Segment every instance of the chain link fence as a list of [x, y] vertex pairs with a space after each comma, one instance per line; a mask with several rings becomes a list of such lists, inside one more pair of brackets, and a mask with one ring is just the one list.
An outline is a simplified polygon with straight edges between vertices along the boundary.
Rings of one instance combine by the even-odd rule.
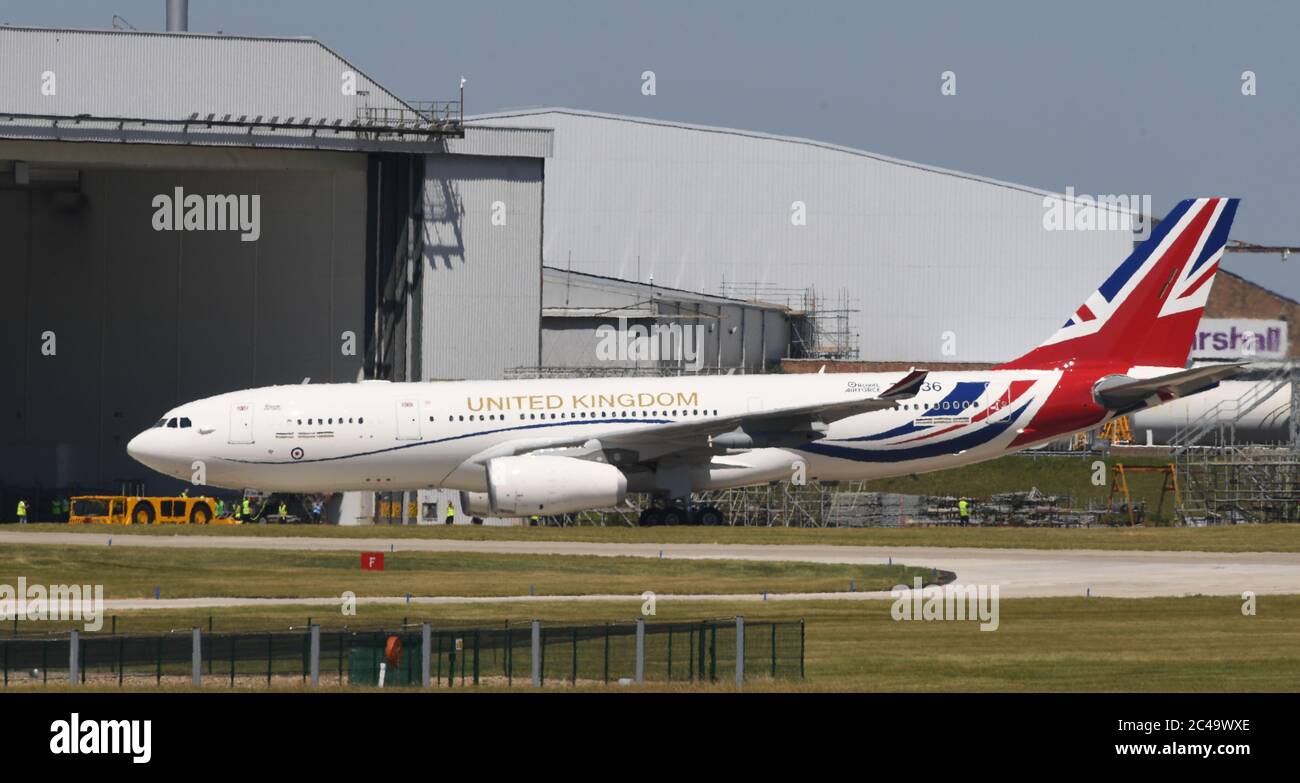
[[153, 686], [198, 686], [254, 689], [329, 686], [341, 687], [596, 686], [650, 682], [679, 684], [802, 679], [805, 673], [805, 629], [803, 620], [747, 622], [739, 617], [691, 622], [619, 622], [599, 624], [547, 625], [539, 621], [459, 628], [434, 628], [431, 623], [407, 624], [396, 630], [323, 629], [318, 626], [257, 633], [212, 633], [196, 628], [161, 634], [85, 634], [75, 631], [52, 636], [0, 638], [0, 674], [3, 686], [83, 685], [139, 688]]

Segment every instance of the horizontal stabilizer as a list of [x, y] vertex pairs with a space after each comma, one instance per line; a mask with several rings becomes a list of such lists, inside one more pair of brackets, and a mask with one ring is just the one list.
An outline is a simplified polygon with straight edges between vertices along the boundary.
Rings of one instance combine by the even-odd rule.
[[1240, 374], [1247, 367], [1243, 362], [1200, 367], [1147, 379], [1135, 379], [1128, 376], [1109, 376], [1098, 383], [1094, 389], [1094, 397], [1099, 404], [1113, 411], [1123, 411], [1141, 406], [1153, 397], [1152, 405], [1204, 391], [1217, 385], [1219, 381]]

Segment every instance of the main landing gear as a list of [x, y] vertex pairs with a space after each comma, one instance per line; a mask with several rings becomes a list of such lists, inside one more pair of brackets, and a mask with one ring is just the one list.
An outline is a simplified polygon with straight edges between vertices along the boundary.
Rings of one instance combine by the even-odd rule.
[[638, 523], [642, 527], [654, 526], [693, 525], [715, 526], [725, 524], [725, 518], [720, 510], [710, 505], [700, 506], [686, 506], [674, 504], [667, 506], [652, 505], [641, 512]]

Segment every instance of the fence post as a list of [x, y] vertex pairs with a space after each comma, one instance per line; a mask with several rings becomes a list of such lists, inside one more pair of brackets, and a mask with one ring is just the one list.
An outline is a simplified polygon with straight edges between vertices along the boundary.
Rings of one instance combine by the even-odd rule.
[[473, 666], [472, 682], [477, 687], [480, 683], [480, 656], [481, 652], [480, 647], [480, 631], [475, 629], [474, 634]]
[[716, 682], [717, 674], [717, 624], [716, 622], [708, 624], [710, 632], [708, 649], [709, 655], [709, 682]]
[[310, 673], [311, 687], [315, 688], [319, 686], [320, 676], [320, 626], [316, 624], [310, 625]]
[[806, 645], [805, 622], [802, 617], [800, 620], [800, 678], [805, 679], [805, 653]]
[[75, 628], [70, 633], [69, 664], [69, 684], [74, 685], [78, 683], [79, 679], [79, 660], [80, 634]]
[[644, 618], [638, 618], [636, 622], [636, 650], [635, 681], [639, 684], [644, 683], [645, 663], [645, 625]]
[[192, 628], [192, 685], [197, 687], [201, 686], [202, 680], [201, 629], [196, 626]]
[[428, 622], [423, 622], [421, 628], [422, 639], [421, 654], [421, 685], [424, 689], [430, 687], [431, 681], [431, 667], [432, 641], [431, 624]]
[[533, 619], [531, 626], [531, 667], [532, 687], [537, 688], [541, 687], [541, 653], [540, 620]]
[[670, 683], [672, 680], [673, 668], [673, 629], [671, 625], [669, 625], [667, 643], [667, 679]]
[[735, 680], [737, 685], [743, 685], [744, 678], [745, 658], [745, 627], [743, 615], [735, 617], [736, 627], [735, 653], [736, 657], [735, 670]]
[[771, 625], [771, 676], [774, 680], [777, 675], [777, 643], [776, 639], [777, 629], [777, 625], [775, 621]]

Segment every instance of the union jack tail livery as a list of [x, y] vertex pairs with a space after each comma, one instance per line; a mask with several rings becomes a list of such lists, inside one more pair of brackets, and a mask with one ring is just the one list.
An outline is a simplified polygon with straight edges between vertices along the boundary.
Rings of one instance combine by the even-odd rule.
[[1105, 363], [1110, 365], [1184, 367], [1226, 243], [1239, 199], [1203, 198], [1182, 201], [1158, 224], [1152, 232], [1048, 340], [1035, 349], [998, 369], [1053, 369], [1081, 364]]

